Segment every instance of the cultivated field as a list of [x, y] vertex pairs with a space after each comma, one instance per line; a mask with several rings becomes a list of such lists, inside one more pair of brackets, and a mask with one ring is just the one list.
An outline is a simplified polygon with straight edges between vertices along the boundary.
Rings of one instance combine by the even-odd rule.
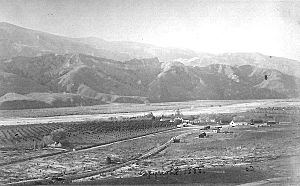
[[163, 121], [147, 119], [139, 120], [117, 121], [97, 121], [89, 122], [67, 123], [42, 124], [26, 125], [22, 125], [0, 126], [0, 148], [11, 148], [15, 147], [16, 149], [21, 148], [29, 149], [32, 148], [34, 140], [35, 142], [41, 141], [43, 137], [50, 134], [50, 132], [56, 129], [65, 129], [67, 133], [67, 137], [68, 141], [74, 145], [74, 148], [80, 148], [85, 146], [89, 146], [95, 144], [103, 143], [116, 140], [123, 139], [134, 136], [138, 136], [144, 134], [151, 133], [175, 127], [174, 124], [167, 121]]
[[0, 155], [1, 153], [0, 161], [0, 165], [12, 162], [43, 155], [57, 153], [62, 153], [66, 151], [63, 149], [47, 149], [42, 150], [43, 137], [49, 135], [54, 129], [64, 129], [66, 132], [66, 140], [69, 146], [63, 147], [67, 150], [75, 149], [76, 150], [102, 145], [113, 142], [132, 138], [171, 129], [177, 127], [172, 122], [147, 119], [134, 119], [136, 120], [118, 121], [98, 121], [90, 122], [68, 123], [45, 124], [23, 125], [0, 126]]

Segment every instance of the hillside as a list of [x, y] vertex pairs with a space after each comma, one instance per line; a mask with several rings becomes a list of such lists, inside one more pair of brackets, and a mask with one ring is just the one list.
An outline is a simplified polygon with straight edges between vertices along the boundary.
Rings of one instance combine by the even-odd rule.
[[[24, 105], [25, 100], [28, 102], [27, 97], [44, 104], [37, 104], [36, 108], [44, 107], [59, 107], [87, 105], [94, 105], [108, 103], [144, 103], [149, 101], [144, 95], [146, 90], [140, 80], [134, 79], [137, 78], [134, 74], [139, 73], [143, 73], [143, 83], [149, 81], [149, 77], [152, 79], [154, 67], [148, 72], [143, 71], [147, 66], [148, 60], [142, 60], [137, 62], [144, 62], [137, 65], [134, 60], [128, 61], [128, 65], [119, 62], [106, 59], [83, 55], [68, 54], [63, 55], [49, 54], [43, 56], [33, 57], [15, 57], [8, 60], [2, 60], [0, 63], [0, 85], [1, 87], [0, 96], [11, 93], [25, 94], [27, 99], [17, 100], [13, 103]], [[5, 99], [1, 104], [3, 106], [13, 99]], [[14, 106], [11, 108], [22, 108], [26, 106]], [[28, 106], [28, 108], [35, 108], [34, 106]], [[136, 73], [136, 68], [141, 70]], [[160, 64], [156, 58], [156, 64]], [[8, 108], [6, 105], [0, 108]], [[144, 67], [139, 67], [142, 63]]]
[[[84, 105], [91, 105], [118, 102], [143, 103], [149, 102], [178, 101], [201, 99], [259, 99], [299, 97], [299, 78], [282, 73], [276, 70], [259, 68], [251, 65], [232, 66], [221, 64], [214, 64], [203, 67], [195, 66], [188, 66], [178, 62], [161, 63], [157, 58], [143, 59], [138, 59], [122, 62], [81, 54], [65, 54], [63, 55], [51, 54], [34, 57], [15, 57], [8, 60], [0, 60], [0, 86], [2, 87], [0, 97], [8, 93], [15, 93], [24, 95], [29, 98], [41, 102], [49, 107], [75, 106]], [[265, 75], [269, 76], [265, 81]]]
[[[275, 70], [262, 69], [247, 65], [237, 67], [233, 67], [226, 65], [216, 64], [203, 67], [196, 67], [186, 66], [180, 63], [173, 63], [171, 64], [166, 64], [162, 71], [154, 81], [150, 85], [149, 89], [154, 99], [162, 100], [166, 101], [170, 100], [175, 101], [179, 100], [202, 99], [261, 99], [276, 98], [297, 97], [299, 90], [299, 79], [292, 76], [287, 75]], [[269, 76], [268, 80], [264, 80], [264, 74], [268, 74]]]
[[0, 98], [0, 108], [1, 110], [20, 109], [25, 109], [42, 108], [46, 108], [50, 107], [50, 105], [41, 101], [22, 95], [14, 93], [8, 93], [1, 97]]
[[181, 62], [189, 66], [197, 66], [202, 67], [213, 64], [222, 64], [234, 66], [248, 65], [255, 66], [261, 68], [273, 69], [292, 76], [300, 77], [300, 64], [298, 61], [280, 57], [273, 56], [269, 56], [258, 53], [226, 53], [218, 55], [208, 54], [201, 54], [196, 57], [188, 59], [189, 58], [183, 59], [177, 59], [177, 61]]
[[63, 93], [37, 93], [33, 92], [28, 94], [23, 95], [14, 93], [8, 93], [1, 97], [0, 98], [0, 110], [30, 109], [47, 108], [69, 107], [82, 106], [99, 105], [109, 103], [139, 103], [139, 104], [148, 102], [147, 98], [132, 96], [105, 95], [99, 96], [93, 98], [80, 95], [81, 94]]

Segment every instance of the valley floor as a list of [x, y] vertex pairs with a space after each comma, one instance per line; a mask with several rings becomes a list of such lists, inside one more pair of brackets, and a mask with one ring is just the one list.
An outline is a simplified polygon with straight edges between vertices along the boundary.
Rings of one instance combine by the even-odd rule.
[[[62, 177], [68, 180], [68, 184], [88, 185], [93, 184], [131, 185], [136, 184], [172, 184], [219, 185], [235, 185], [252, 183], [258, 185], [267, 185], [271, 183], [282, 185], [290, 184], [295, 186], [300, 180], [300, 127], [299, 120], [294, 122], [283, 122], [270, 126], [247, 125], [232, 127], [228, 125], [223, 127], [219, 133], [211, 129], [203, 130], [204, 126], [200, 125], [172, 130], [143, 137], [111, 144], [82, 151], [74, 151], [49, 157], [37, 158], [22, 162], [5, 165], [0, 167], [0, 184], [37, 179], [43, 180]], [[1, 120], [2, 127], [13, 127], [8, 125], [24, 124], [47, 123], [62, 121], [68, 122], [103, 119], [113, 116], [133, 116], [142, 115], [151, 111], [154, 115], [173, 114], [175, 109], [179, 108], [184, 115], [192, 114], [231, 113], [235, 114], [259, 107], [279, 107], [300, 106], [300, 101], [294, 100], [258, 100], [254, 101], [199, 101], [184, 103], [169, 103], [149, 105], [142, 109], [142, 105], [112, 105], [112, 110], [120, 112], [111, 112], [98, 114], [27, 118], [7, 117]], [[106, 156], [114, 156], [120, 158], [125, 164], [119, 164], [111, 170], [99, 173], [107, 167]], [[206, 132], [208, 136], [204, 138], [199, 138], [199, 133]], [[171, 143], [174, 137], [180, 138], [180, 143]], [[53, 183], [63, 184], [59, 181]], [[41, 150], [35, 153], [43, 153]], [[147, 158], [138, 158], [143, 156]]]
[[[195, 129], [193, 133], [183, 138], [180, 143], [173, 143], [164, 150], [155, 156], [146, 160], [124, 167], [115, 171], [108, 175], [100, 175], [80, 180], [74, 183], [79, 185], [86, 184], [104, 184], [121, 185], [144, 184], [177, 184], [226, 185], [237, 185], [242, 184], [249, 185], [270, 185], [273, 183], [279, 185], [297, 185], [300, 180], [300, 140], [300, 129], [299, 124], [284, 124], [268, 127], [245, 126], [243, 127], [222, 129], [225, 131], [230, 131], [233, 133], [210, 133], [208, 138], [198, 138], [199, 130]], [[164, 175], [161, 173], [172, 170], [178, 169], [177, 175], [173, 174]], [[143, 171], [144, 176], [140, 175]]]
[[[61, 176], [69, 180], [67, 184], [85, 185], [104, 184], [120, 185], [163, 184], [226, 185], [235, 185], [253, 183], [253, 185], [268, 185], [272, 183], [279, 185], [296, 185], [300, 180], [300, 127], [299, 123], [282, 123], [271, 126], [258, 127], [258, 125], [232, 127], [224, 125], [219, 134], [209, 130], [203, 130], [203, 126], [196, 126], [184, 128], [158, 134], [154, 134], [146, 137], [134, 139], [97, 148], [63, 154], [51, 157], [33, 159], [25, 162], [2, 166], [0, 183], [6, 183], [34, 179], [44, 179]], [[168, 143], [166, 147], [149, 157], [128, 163], [103, 173], [98, 172], [107, 167], [105, 158], [109, 155], [115, 155], [124, 160], [144, 154], [148, 153], [170, 141], [175, 135], [181, 141], [178, 143]], [[198, 135], [205, 131], [209, 137], [201, 138]], [[60, 181], [55, 184], [62, 184]]]

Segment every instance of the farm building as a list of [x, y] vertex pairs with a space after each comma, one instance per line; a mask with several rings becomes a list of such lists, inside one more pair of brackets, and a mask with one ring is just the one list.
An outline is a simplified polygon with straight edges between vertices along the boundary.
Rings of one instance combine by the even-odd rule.
[[228, 124], [233, 127], [237, 126], [237, 123], [233, 120]]

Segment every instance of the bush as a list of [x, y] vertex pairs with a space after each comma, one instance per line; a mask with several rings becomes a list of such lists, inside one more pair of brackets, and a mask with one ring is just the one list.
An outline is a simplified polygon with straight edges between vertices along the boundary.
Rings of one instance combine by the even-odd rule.
[[50, 133], [50, 134], [43, 137], [40, 144], [41, 144], [41, 147], [45, 147], [56, 142], [56, 143], [60, 143], [63, 147], [67, 147], [72, 148], [73, 146], [67, 139], [67, 132], [62, 128], [54, 130]]
[[41, 146], [44, 147], [45, 147], [50, 144], [53, 144], [55, 142], [52, 137], [51, 135], [46, 135], [48, 136], [44, 136], [41, 142]]
[[52, 136], [53, 141], [58, 142], [65, 141], [66, 139], [67, 134], [65, 130], [61, 128], [59, 129], [55, 129], [57, 130], [52, 131], [50, 135]]
[[144, 116], [147, 118], [149, 118], [153, 120], [155, 119], [155, 117], [151, 111], [150, 113], [149, 113], [146, 115]]

